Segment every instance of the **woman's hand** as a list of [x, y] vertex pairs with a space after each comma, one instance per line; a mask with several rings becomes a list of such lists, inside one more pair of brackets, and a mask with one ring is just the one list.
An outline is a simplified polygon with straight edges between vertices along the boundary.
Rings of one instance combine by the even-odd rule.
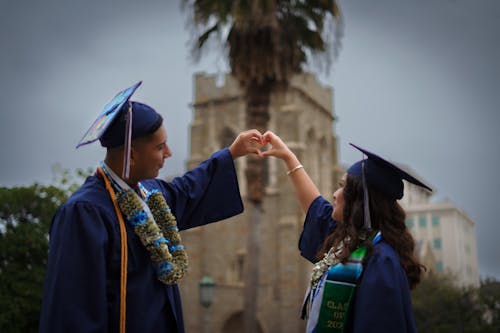
[[292, 168], [300, 163], [299, 162], [295, 155], [290, 149], [282, 140], [280, 137], [271, 131], [267, 131], [263, 136], [263, 143], [266, 145], [270, 144], [270, 148], [262, 153], [263, 157], [272, 156], [284, 160], [288, 167]]
[[295, 190], [298, 199], [304, 212], [307, 213], [309, 207], [315, 198], [321, 195], [319, 191], [296, 156], [282, 140], [279, 136], [268, 130], [263, 136], [263, 144], [272, 146], [267, 150], [262, 152], [262, 156], [273, 156], [284, 161], [288, 170], [287, 174], [291, 180]]

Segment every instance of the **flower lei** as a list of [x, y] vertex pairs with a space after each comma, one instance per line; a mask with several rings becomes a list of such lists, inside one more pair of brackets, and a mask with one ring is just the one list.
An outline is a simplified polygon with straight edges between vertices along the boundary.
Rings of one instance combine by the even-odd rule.
[[[350, 237], [346, 237], [336, 248], [331, 247], [327, 253], [325, 253], [324, 258], [319, 261], [314, 265], [311, 276], [311, 280], [310, 284], [313, 291], [316, 289], [321, 279], [327, 270], [331, 267], [339, 263], [340, 261], [338, 257], [343, 249], [345, 243], [350, 243]], [[381, 236], [382, 235], [380, 231], [374, 231], [370, 237], [371, 241], [380, 240]], [[363, 233], [359, 239], [364, 240], [369, 236], [365, 233]]]
[[343, 242], [341, 242], [337, 248], [331, 247], [328, 252], [324, 254], [324, 258], [317, 262], [316, 262], [312, 270], [311, 279], [310, 285], [313, 292], [317, 287], [321, 279], [325, 273], [330, 267], [339, 263], [340, 261], [338, 256], [342, 250], [343, 246]]
[[139, 183], [139, 187], [143, 196], [144, 201], [125, 183], [110, 169], [109, 170], [102, 161], [101, 166], [106, 176], [110, 179], [114, 189], [117, 193], [117, 201], [121, 211], [126, 219], [150, 254], [158, 279], [165, 284], [175, 284], [182, 278], [187, 270], [188, 264], [188, 260], [187, 255], [181, 242], [181, 238], [178, 231], [176, 219], [172, 213], [161, 192], [157, 190], [147, 191], [142, 184]]

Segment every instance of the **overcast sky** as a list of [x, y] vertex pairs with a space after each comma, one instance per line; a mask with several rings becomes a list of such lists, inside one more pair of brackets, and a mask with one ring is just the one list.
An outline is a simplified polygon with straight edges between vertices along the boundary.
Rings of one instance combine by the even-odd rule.
[[[493, 276], [500, 280], [500, 225], [497, 207], [500, 194], [499, 166], [500, 114], [498, 103], [500, 92], [500, 0], [352, 0], [340, 2], [345, 22], [345, 30], [340, 55], [329, 74], [320, 73], [320, 81], [334, 89], [334, 107], [337, 119], [334, 129], [339, 139], [340, 159], [343, 164], [350, 164], [360, 159], [360, 155], [347, 145], [353, 142], [410, 166], [436, 189], [435, 200], [449, 199], [462, 209], [475, 221], [481, 277]], [[222, 73], [228, 68], [221, 55], [216, 53], [209, 54], [197, 65], [189, 59], [189, 32], [186, 28], [186, 14], [181, 12], [177, 1], [157, 0], [130, 1], [118, 0], [0, 0], [0, 147], [1, 165], [0, 186], [30, 185], [34, 182], [49, 183], [53, 177], [51, 169], [57, 163], [70, 170], [96, 166], [104, 154], [98, 143], [75, 150], [75, 145], [105, 104], [120, 90], [139, 80], [145, 81], [133, 97], [154, 107], [165, 117], [169, 140], [174, 156], [166, 162], [162, 176], [179, 174], [184, 171], [189, 149], [189, 126], [192, 119], [193, 74], [199, 71]]]

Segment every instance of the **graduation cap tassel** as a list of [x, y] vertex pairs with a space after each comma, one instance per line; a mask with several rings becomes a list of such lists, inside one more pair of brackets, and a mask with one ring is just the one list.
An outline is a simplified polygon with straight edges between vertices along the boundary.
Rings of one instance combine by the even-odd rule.
[[366, 180], [365, 169], [365, 161], [363, 161], [362, 164], [362, 174], [363, 196], [364, 218], [364, 227], [365, 231], [367, 231], [371, 230], [371, 219], [369, 207], [369, 197], [367, 184]]
[[124, 147], [125, 149], [124, 154], [124, 158], [122, 176], [123, 180], [129, 179], [130, 173], [130, 164], [131, 148], [132, 126], [132, 103], [128, 102], [129, 107], [128, 108], [126, 116], [126, 120], [125, 141]]

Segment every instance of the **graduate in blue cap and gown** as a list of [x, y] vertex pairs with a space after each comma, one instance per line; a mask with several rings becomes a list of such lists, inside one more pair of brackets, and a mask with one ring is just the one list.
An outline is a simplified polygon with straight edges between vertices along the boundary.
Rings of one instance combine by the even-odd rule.
[[80, 142], [80, 146], [99, 140], [107, 150], [105, 158], [94, 175], [87, 178], [85, 182], [57, 212], [51, 225], [47, 276], [44, 287], [39, 331], [48, 333], [67, 332], [152, 332], [184, 332], [180, 295], [177, 283], [183, 276], [188, 266], [188, 260], [178, 232], [231, 217], [243, 211], [233, 159], [250, 153], [261, 154], [253, 142], [260, 142], [261, 134], [254, 129], [240, 133], [231, 146], [214, 153], [211, 157], [192, 170], [170, 182], [156, 179], [165, 159], [171, 156], [161, 115], [147, 105], [129, 100], [141, 81], [120, 93], [107, 105]]
[[352, 332], [359, 333], [416, 332], [410, 293], [410, 289], [417, 285], [425, 268], [414, 255], [415, 243], [405, 224], [405, 213], [396, 200], [403, 197], [403, 179], [430, 190], [426, 185], [394, 164], [360, 147], [350, 144], [367, 157], [352, 165], [343, 176], [338, 188], [333, 195], [333, 205], [323, 198], [295, 155], [277, 135], [267, 131], [264, 135], [264, 141], [272, 146], [263, 156], [273, 156], [284, 160], [288, 169], [288, 174], [295, 188], [297, 196], [306, 216], [299, 244], [301, 255], [314, 264], [310, 285], [306, 293], [302, 310], [302, 317], [307, 320], [306, 332]]

